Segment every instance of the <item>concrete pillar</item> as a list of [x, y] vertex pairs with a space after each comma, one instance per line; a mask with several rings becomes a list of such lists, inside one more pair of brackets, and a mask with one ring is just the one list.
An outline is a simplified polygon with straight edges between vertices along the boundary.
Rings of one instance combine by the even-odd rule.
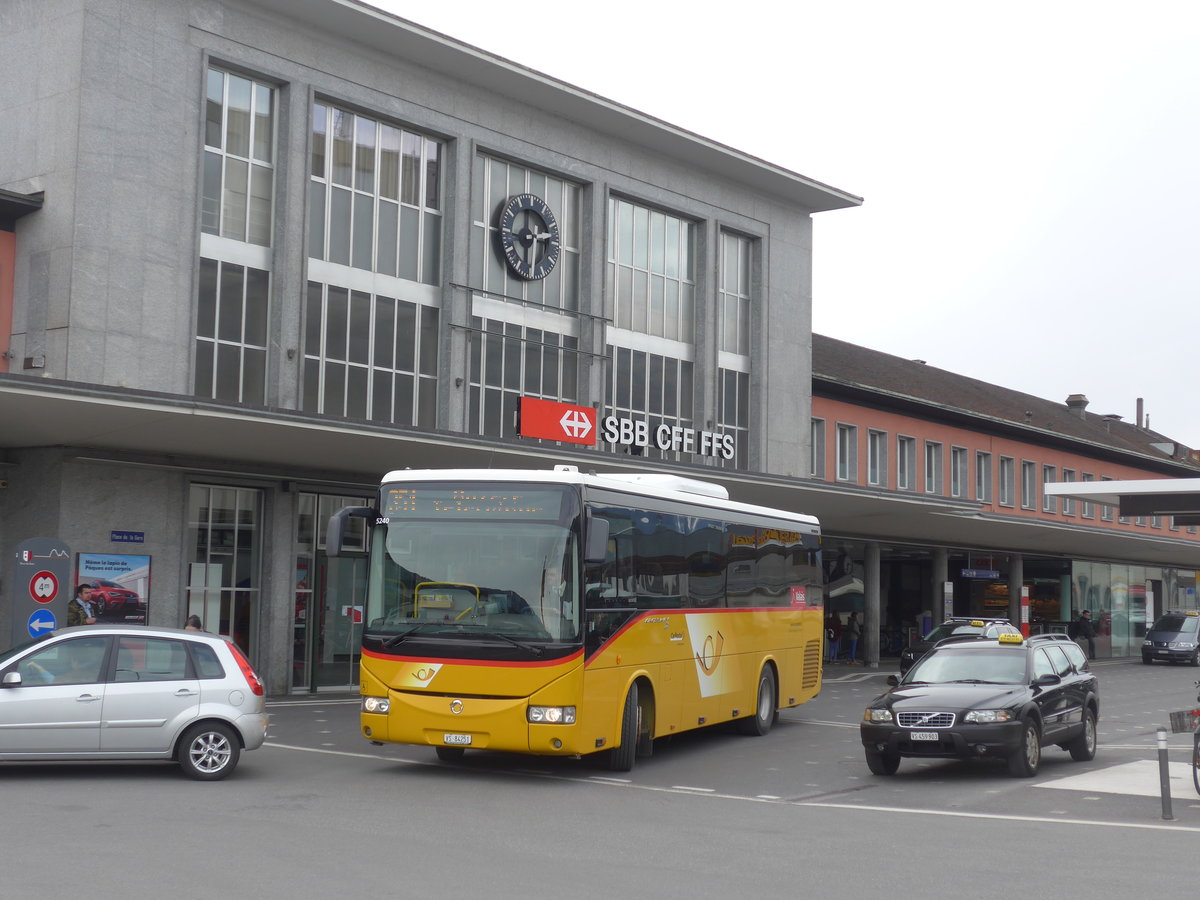
[[1009, 558], [1009, 574], [1008, 583], [1009, 593], [1008, 616], [1010, 622], [1019, 627], [1021, 612], [1021, 590], [1024, 582], [1023, 569], [1023, 557], [1018, 554], [1012, 554]]
[[880, 660], [880, 613], [881, 607], [880, 548], [878, 542], [865, 542], [864, 563], [864, 615], [862, 640], [864, 665], [878, 669]]
[[947, 549], [940, 548], [933, 551], [931, 573], [930, 608], [935, 624], [941, 622], [949, 614], [945, 608], [944, 585], [949, 580], [948, 573], [948, 565], [949, 553]]

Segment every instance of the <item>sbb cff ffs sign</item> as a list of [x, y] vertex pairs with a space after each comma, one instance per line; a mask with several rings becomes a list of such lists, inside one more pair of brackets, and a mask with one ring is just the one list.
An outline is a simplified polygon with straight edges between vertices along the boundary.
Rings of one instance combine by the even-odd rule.
[[608, 415], [598, 422], [596, 410], [586, 407], [527, 397], [521, 399], [518, 432], [523, 437], [546, 439], [593, 446], [599, 441], [619, 446], [648, 448], [730, 459], [736, 454], [733, 435], [663, 424], [654, 428], [646, 421]]

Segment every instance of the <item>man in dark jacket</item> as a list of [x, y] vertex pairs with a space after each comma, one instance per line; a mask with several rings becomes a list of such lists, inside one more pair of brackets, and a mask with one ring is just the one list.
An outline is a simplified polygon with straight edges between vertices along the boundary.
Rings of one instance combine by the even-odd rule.
[[84, 583], [76, 587], [75, 596], [68, 604], [67, 622], [68, 626], [96, 624], [97, 616], [96, 605], [91, 601], [92, 585]]
[[1094, 660], [1095, 658], [1095, 638], [1096, 634], [1094, 625], [1091, 619], [1090, 610], [1083, 610], [1076, 624], [1077, 637], [1086, 640], [1088, 652], [1088, 658]]

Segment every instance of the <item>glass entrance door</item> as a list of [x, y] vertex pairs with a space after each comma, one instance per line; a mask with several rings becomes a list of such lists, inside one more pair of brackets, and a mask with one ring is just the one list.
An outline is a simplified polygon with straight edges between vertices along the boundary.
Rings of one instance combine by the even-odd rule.
[[352, 688], [358, 685], [363, 610], [366, 582], [365, 533], [362, 519], [351, 520], [358, 528], [348, 536], [345, 545], [348, 549], [362, 548], [365, 555], [329, 559], [324, 553], [325, 535], [330, 515], [344, 506], [361, 506], [370, 502], [364, 498], [301, 493], [298, 499], [299, 505], [297, 526], [292, 689], [298, 692], [319, 690], [325, 688]]

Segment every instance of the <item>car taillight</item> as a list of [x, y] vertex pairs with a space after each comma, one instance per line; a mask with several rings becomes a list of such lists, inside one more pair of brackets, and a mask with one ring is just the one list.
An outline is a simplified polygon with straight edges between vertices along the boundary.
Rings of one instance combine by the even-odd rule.
[[238, 647], [230, 641], [229, 646], [253, 694], [260, 696], [264, 696], [264, 686], [262, 681]]

